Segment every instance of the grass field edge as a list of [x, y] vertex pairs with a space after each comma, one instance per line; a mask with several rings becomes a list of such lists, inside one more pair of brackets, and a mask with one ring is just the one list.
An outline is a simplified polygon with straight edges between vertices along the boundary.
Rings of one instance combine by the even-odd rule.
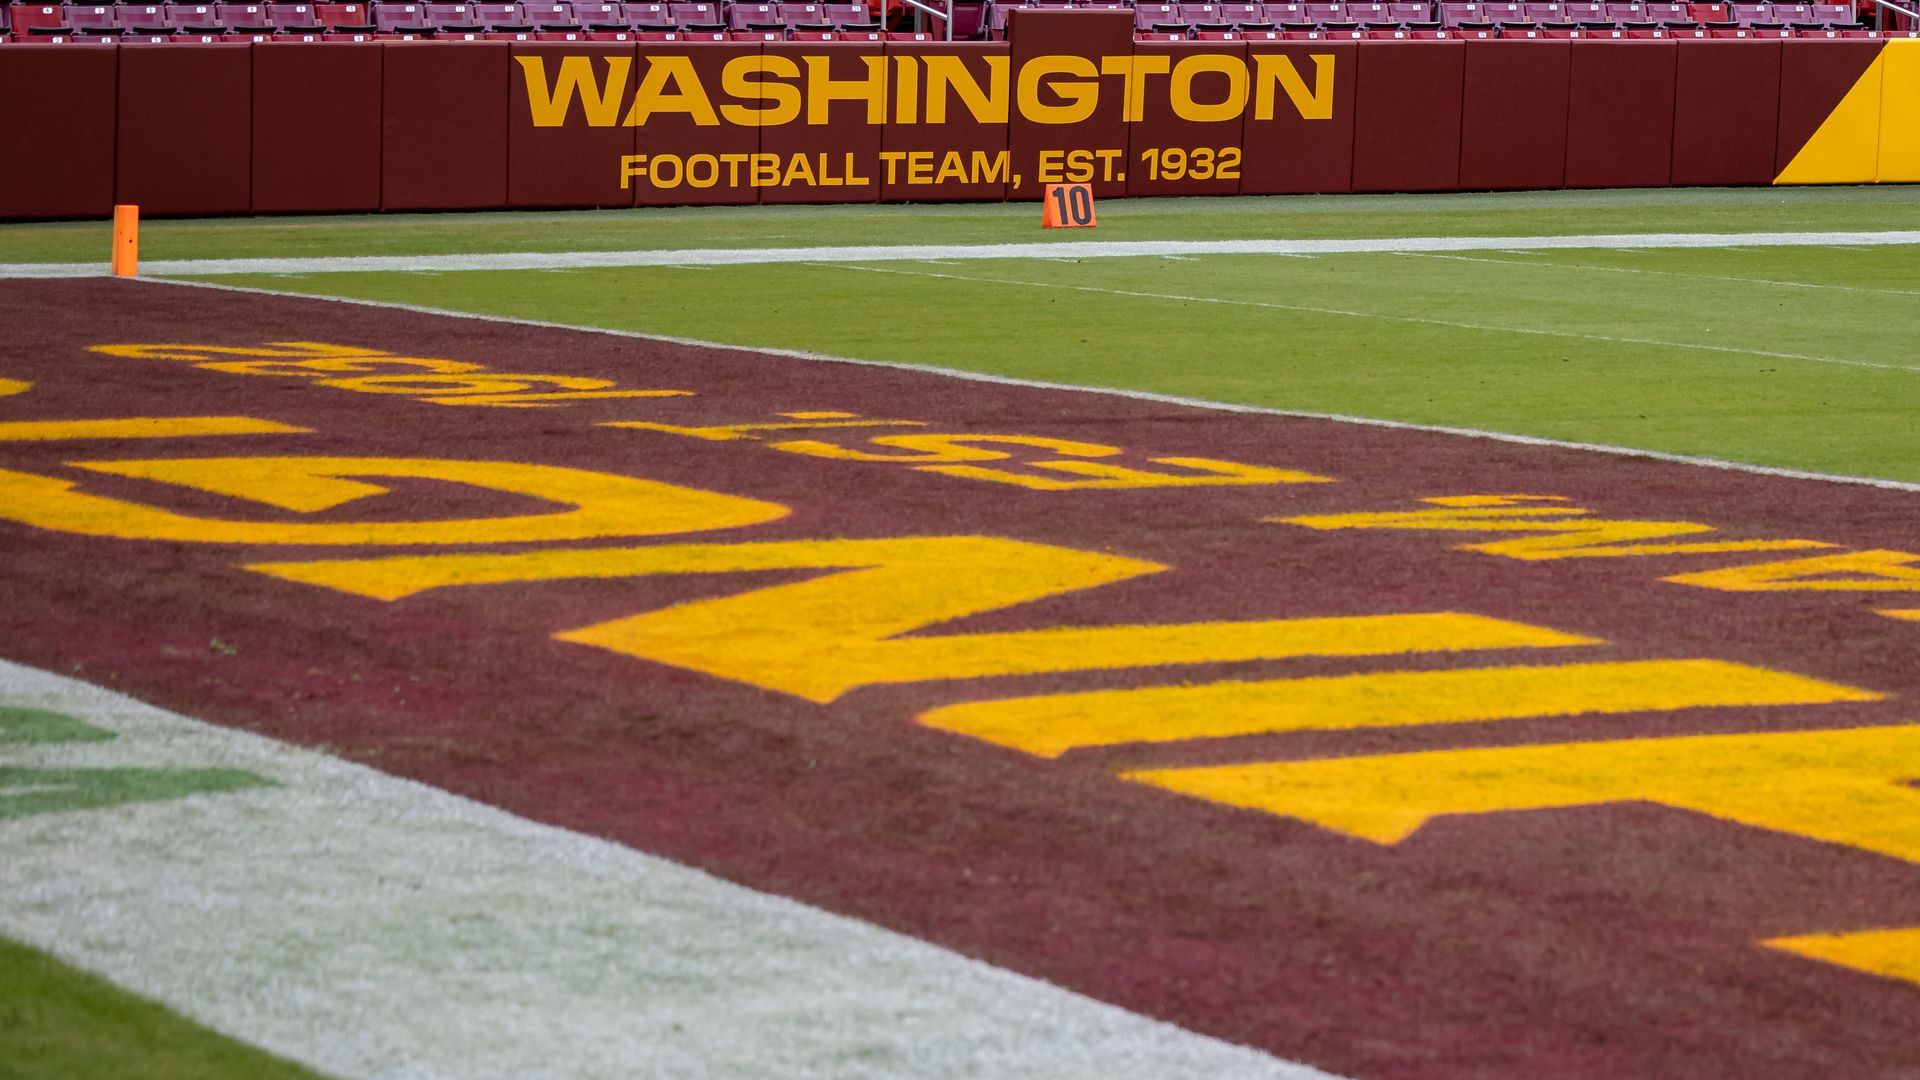
[[582, 332], [690, 347], [734, 350], [798, 360], [885, 368], [982, 383], [1069, 392], [1088, 393], [1213, 411], [1307, 419], [1387, 429], [1433, 433], [1512, 444], [1581, 451], [1803, 481], [1846, 484], [1920, 493], [1920, 483], [1885, 478], [1827, 473], [1633, 447], [1581, 442], [1483, 429], [1428, 424], [1349, 414], [1294, 410], [1173, 395], [1144, 390], [1063, 383], [992, 374], [944, 366], [840, 356], [808, 350], [737, 344], [721, 341], [433, 307], [403, 303], [192, 280], [153, 277], [128, 281], [286, 298], [314, 300], [511, 325]]

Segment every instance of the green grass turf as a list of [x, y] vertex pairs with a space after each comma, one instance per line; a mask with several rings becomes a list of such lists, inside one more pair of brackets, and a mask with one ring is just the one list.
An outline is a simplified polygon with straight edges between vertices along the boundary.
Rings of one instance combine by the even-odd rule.
[[[1920, 188], [1891, 186], [1743, 189], [1523, 192], [1514, 193], [1104, 200], [1100, 205], [1098, 234], [1067, 230], [1042, 234], [1035, 203], [883, 206], [789, 206], [554, 212], [275, 217], [145, 222], [141, 234], [142, 259], [428, 254], [486, 251], [572, 251], [737, 247], [1079, 240], [1091, 235], [1108, 240], [1379, 237], [1423, 235], [1510, 235], [1633, 232], [1920, 228]], [[0, 225], [0, 262], [103, 262], [108, 258], [108, 226], [102, 221]]]
[[1920, 248], [1477, 252], [1457, 257], [1374, 255], [991, 261], [599, 270], [221, 278], [225, 282], [968, 370], [1074, 384], [1139, 389], [1219, 401], [1492, 430], [1845, 474], [1920, 481], [1920, 354], [1913, 337], [1920, 292], [1901, 287], [1920, 276]]
[[0, 1080], [226, 1080], [294, 1080], [318, 1075], [212, 1032], [95, 977], [73, 969], [37, 951], [0, 938]]

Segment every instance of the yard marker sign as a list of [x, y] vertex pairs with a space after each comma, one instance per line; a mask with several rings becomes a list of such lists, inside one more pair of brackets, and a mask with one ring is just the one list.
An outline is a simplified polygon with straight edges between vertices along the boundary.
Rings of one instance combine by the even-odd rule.
[[1911, 1065], [1920, 905], [1920, 621], [1920, 495], [1537, 446], [771, 358], [750, 352], [378, 309], [100, 280], [4, 283], [7, 302], [54, 315], [17, 328], [0, 357], [0, 648], [6, 660], [80, 676], [210, 722], [268, 735], [877, 924], [1192, 1030], [1349, 1076], [1889, 1075]]

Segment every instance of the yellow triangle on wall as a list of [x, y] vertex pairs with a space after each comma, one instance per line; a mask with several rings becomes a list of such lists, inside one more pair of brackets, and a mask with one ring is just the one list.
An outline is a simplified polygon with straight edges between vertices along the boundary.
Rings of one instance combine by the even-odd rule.
[[1877, 180], [1881, 150], [1883, 75], [1888, 53], [1884, 48], [1775, 180], [1775, 184], [1863, 183]]
[[1901, 39], [1888, 42], [1881, 55], [1885, 67], [1881, 121], [1882, 139], [1876, 179], [1880, 181], [1920, 181], [1920, 39]]

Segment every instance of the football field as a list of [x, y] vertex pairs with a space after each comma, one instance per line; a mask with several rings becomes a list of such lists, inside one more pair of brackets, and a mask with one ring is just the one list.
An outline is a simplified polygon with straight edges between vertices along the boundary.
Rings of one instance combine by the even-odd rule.
[[1920, 733], [1907, 702], [1920, 691], [1920, 195], [1904, 188], [1103, 202], [1097, 230], [1041, 234], [1034, 206], [768, 208], [147, 223], [142, 281], [103, 280], [99, 224], [0, 226], [0, 296], [17, 315], [0, 345], [0, 681], [0, 1056], [23, 1075], [1385, 1077], [1900, 1075], [1920, 989]]

